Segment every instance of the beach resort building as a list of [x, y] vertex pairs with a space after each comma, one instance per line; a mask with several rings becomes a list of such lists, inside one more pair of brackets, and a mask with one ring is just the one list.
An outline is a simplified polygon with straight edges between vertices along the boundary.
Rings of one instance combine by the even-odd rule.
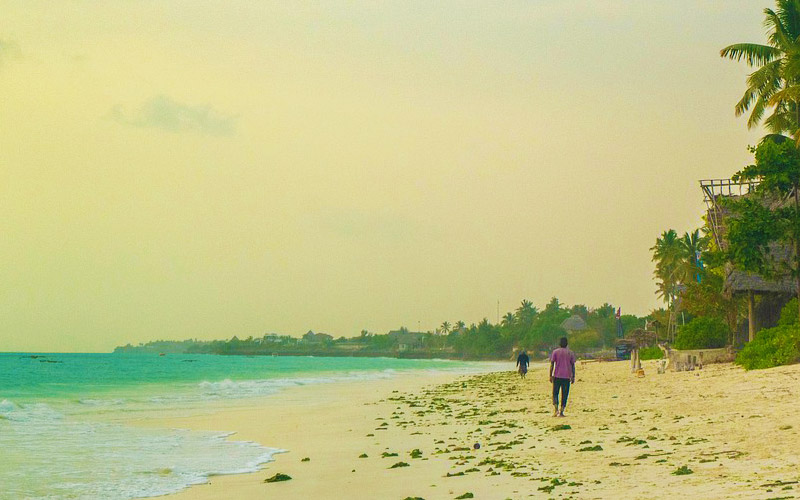
[[[777, 325], [782, 307], [796, 294], [795, 286], [790, 276], [780, 276], [769, 279], [754, 273], [742, 271], [729, 264], [726, 268], [725, 292], [735, 296], [746, 296], [748, 305], [748, 322], [740, 326], [740, 331], [747, 334], [747, 340], [753, 340], [757, 331]], [[699, 181], [707, 208], [707, 220], [715, 242], [719, 248], [724, 250], [728, 248], [727, 233], [727, 221], [731, 215], [729, 210], [724, 206], [724, 200], [750, 196], [758, 181], [735, 181], [731, 179], [710, 179]], [[775, 246], [770, 253], [777, 262], [791, 258], [793, 253], [788, 248]], [[782, 202], [778, 200], [769, 203], [770, 208], [781, 206]]]

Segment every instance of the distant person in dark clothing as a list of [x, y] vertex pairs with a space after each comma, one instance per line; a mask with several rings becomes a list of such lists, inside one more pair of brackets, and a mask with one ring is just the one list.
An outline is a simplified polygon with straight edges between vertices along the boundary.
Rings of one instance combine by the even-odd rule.
[[[576, 358], [574, 353], [567, 348], [568, 342], [567, 337], [562, 337], [559, 342], [560, 347], [554, 350], [550, 357], [550, 380], [553, 385], [553, 396], [554, 416], [564, 417], [564, 410], [566, 406], [570, 388], [570, 384], [575, 382], [575, 366]], [[560, 411], [559, 408], [559, 391], [561, 395]]]
[[516, 364], [520, 377], [524, 379], [526, 375], [530, 361], [528, 356], [525, 350], [521, 350], [517, 358]]

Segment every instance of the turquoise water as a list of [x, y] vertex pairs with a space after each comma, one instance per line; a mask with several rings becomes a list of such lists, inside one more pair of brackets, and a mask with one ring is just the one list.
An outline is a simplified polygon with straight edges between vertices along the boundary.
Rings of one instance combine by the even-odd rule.
[[190, 485], [206, 482], [210, 475], [255, 471], [281, 450], [269, 447], [269, 443], [244, 442], [226, 434], [170, 429], [151, 429], [130, 425], [143, 415], [155, 412], [194, 412], [218, 404], [245, 403], [253, 397], [263, 398], [289, 387], [394, 377], [401, 373], [421, 370], [471, 372], [486, 370], [485, 365], [441, 360], [407, 360], [388, 358], [341, 358], [185, 355], [0, 353], [0, 499], [34, 498], [107, 499], [143, 498], [178, 491]]

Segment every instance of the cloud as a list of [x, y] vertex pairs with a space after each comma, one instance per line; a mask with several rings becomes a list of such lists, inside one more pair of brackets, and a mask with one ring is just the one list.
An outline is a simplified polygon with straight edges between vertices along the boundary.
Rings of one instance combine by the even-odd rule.
[[19, 46], [16, 42], [6, 39], [0, 39], [0, 68], [8, 61], [20, 58], [21, 54]]
[[156, 128], [176, 133], [183, 132], [194, 132], [211, 135], [232, 135], [235, 131], [238, 117], [221, 113], [217, 111], [209, 105], [200, 105], [194, 106], [180, 103], [167, 96], [161, 95], [148, 100], [137, 110], [130, 112], [126, 111], [121, 105], [114, 106], [109, 113], [109, 118], [121, 124], [141, 128]]

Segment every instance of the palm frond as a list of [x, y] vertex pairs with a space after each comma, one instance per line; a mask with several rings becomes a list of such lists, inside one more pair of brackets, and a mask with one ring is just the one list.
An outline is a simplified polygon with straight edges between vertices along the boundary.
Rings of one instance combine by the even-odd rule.
[[777, 106], [783, 103], [797, 103], [800, 99], [800, 86], [791, 86], [782, 89], [774, 93], [767, 102], [768, 105], [773, 106]]
[[748, 129], [752, 128], [758, 125], [762, 118], [767, 107], [766, 100], [760, 95], [755, 101], [752, 107], [751, 113], [748, 118], [747, 125]]
[[780, 49], [766, 45], [750, 43], [739, 43], [723, 48], [720, 52], [721, 57], [739, 61], [743, 59], [749, 66], [762, 65], [772, 61], [781, 56], [782, 52]]
[[[765, 17], [764, 24], [769, 33], [768, 40], [773, 47], [786, 48], [792, 44], [793, 38], [787, 31], [786, 26], [780, 16], [770, 9], [768, 8], [764, 10]], [[783, 9], [779, 8], [779, 12], [783, 13]]]

